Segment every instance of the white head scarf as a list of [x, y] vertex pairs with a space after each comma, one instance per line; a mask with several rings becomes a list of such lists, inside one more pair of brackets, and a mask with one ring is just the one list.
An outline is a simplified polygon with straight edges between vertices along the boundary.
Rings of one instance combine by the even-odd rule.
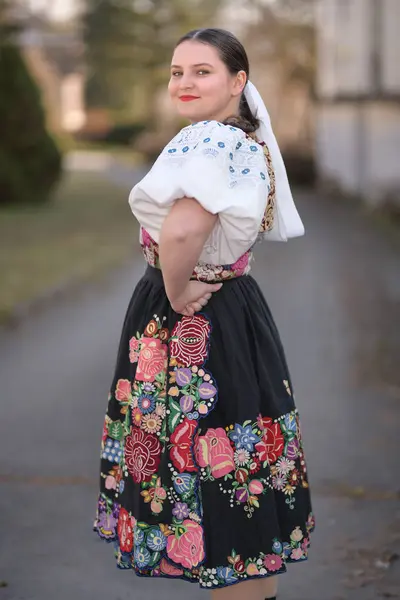
[[275, 174], [275, 186], [276, 190], [274, 223], [272, 229], [264, 234], [265, 238], [271, 241], [287, 241], [288, 238], [296, 237], [304, 235], [304, 227], [294, 203], [283, 159], [275, 136], [273, 131], [269, 114], [267, 109], [256, 87], [248, 80], [244, 93], [250, 109], [254, 117], [258, 119], [260, 123], [259, 127], [255, 133], [258, 138], [265, 143], [268, 148], [271, 155], [272, 163]]

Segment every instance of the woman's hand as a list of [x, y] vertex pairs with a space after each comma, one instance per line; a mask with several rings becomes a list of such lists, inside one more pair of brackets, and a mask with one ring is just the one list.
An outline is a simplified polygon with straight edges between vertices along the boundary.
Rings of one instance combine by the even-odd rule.
[[175, 312], [179, 313], [185, 316], [193, 316], [195, 313], [200, 311], [208, 302], [212, 296], [212, 294], [220, 290], [223, 284], [209, 284], [197, 281], [190, 281], [181, 296], [175, 299], [170, 299], [171, 306]]

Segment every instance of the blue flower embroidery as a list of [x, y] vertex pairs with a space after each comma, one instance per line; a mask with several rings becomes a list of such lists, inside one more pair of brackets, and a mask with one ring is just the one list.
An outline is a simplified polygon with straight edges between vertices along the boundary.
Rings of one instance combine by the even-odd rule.
[[239, 149], [242, 145], [241, 141], [240, 143], [239, 141], [236, 146], [236, 149]]
[[181, 150], [185, 153], [190, 149], [188, 148], [190, 147], [186, 146]]
[[102, 454], [102, 458], [118, 464], [120, 462], [122, 455], [122, 451], [120, 442], [118, 440], [114, 440], [108, 437], [107, 439], [104, 450]]
[[232, 151], [229, 155], [230, 159], [233, 160], [233, 154]]
[[250, 169], [244, 169], [243, 171], [242, 169], [242, 174], [245, 175], [249, 173], [250, 171]]
[[237, 129], [236, 128], [231, 126], [230, 129], [231, 131], [235, 131], [236, 133]]
[[226, 147], [224, 146], [226, 145], [222, 142], [218, 142], [218, 146], [222, 148]]
[[159, 528], [151, 530], [148, 534], [147, 539], [147, 545], [151, 550], [156, 551], [160, 551], [165, 548], [167, 544], [167, 540], [166, 538]]
[[140, 546], [144, 540], [144, 534], [143, 530], [136, 528], [135, 527], [134, 536], [135, 545]]
[[250, 146], [250, 150], [253, 152], [259, 151], [258, 150], [258, 148], [257, 147], [253, 145], [254, 146]]
[[155, 406], [155, 401], [153, 397], [149, 395], [145, 394], [142, 394], [142, 395], [138, 397], [138, 406], [144, 415], [150, 413], [154, 410]]
[[205, 143], [206, 143], [210, 142], [210, 138], [208, 138], [210, 137], [206, 138], [202, 141]]
[[267, 179], [266, 178], [265, 174], [262, 172], [261, 171], [260, 175], [263, 180]]
[[230, 172], [234, 173], [235, 171], [235, 170], [231, 165], [229, 168]]
[[137, 565], [139, 568], [143, 568], [147, 566], [149, 564], [151, 556], [150, 552], [144, 546], [140, 546], [135, 553], [135, 561]]
[[169, 149], [168, 152], [169, 153], [175, 153], [176, 151], [176, 149], [172, 148], [173, 149]]
[[233, 569], [229, 567], [218, 567], [217, 570], [217, 576], [224, 581], [229, 584], [235, 583], [236, 582], [238, 578]]
[[243, 427], [239, 424], [235, 424], [235, 427], [233, 431], [229, 433], [230, 439], [235, 443], [236, 449], [245, 449], [252, 453], [254, 448], [254, 444], [260, 442], [260, 438], [255, 434], [253, 433], [251, 425]]

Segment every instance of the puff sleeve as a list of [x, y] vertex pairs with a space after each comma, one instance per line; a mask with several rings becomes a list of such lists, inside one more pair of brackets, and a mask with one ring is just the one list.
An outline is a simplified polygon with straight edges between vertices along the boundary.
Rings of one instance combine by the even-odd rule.
[[267, 201], [269, 180], [262, 147], [247, 137], [240, 129], [213, 121], [194, 124], [181, 130], [164, 149], [147, 175], [131, 191], [129, 201], [132, 211], [140, 223], [158, 244], [161, 227], [173, 204], [178, 198], [187, 197], [196, 199], [204, 209], [213, 214], [218, 214], [219, 218], [199, 260], [215, 264], [232, 264], [252, 246], [257, 237]]

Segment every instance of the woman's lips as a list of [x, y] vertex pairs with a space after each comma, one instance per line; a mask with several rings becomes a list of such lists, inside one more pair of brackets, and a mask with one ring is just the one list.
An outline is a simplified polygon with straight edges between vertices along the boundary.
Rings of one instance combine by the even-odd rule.
[[198, 99], [199, 99], [199, 97], [187, 95], [184, 95], [179, 98], [181, 101], [186, 102], [192, 101]]

